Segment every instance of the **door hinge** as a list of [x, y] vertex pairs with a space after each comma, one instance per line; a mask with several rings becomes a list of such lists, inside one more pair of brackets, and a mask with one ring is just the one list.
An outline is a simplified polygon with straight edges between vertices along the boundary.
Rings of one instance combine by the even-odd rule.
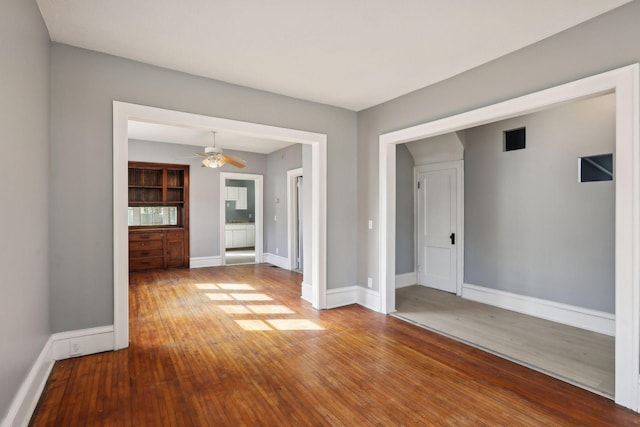
[[420, 189], [420, 181], [418, 181], [417, 184], [417, 188]]

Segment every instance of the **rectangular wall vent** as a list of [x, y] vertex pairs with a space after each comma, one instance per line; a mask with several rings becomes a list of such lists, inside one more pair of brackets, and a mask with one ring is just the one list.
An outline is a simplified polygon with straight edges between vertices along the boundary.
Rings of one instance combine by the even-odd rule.
[[524, 149], [526, 146], [526, 131], [525, 126], [521, 128], [504, 131], [504, 151], [510, 151]]

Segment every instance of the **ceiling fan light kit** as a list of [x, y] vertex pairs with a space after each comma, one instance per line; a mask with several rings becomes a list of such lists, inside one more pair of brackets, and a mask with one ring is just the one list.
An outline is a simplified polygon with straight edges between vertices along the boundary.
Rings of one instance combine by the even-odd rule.
[[239, 168], [245, 168], [246, 161], [242, 159], [224, 155], [222, 149], [215, 146], [215, 132], [212, 132], [213, 136], [213, 145], [205, 148], [203, 153], [195, 153], [198, 155], [206, 157], [202, 160], [201, 165], [202, 167], [215, 168], [223, 167], [222, 166], [227, 163]]

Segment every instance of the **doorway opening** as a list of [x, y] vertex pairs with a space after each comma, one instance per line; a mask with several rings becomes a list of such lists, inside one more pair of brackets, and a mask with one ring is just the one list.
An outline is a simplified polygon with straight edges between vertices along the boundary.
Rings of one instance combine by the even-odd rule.
[[445, 134], [542, 110], [568, 102], [614, 92], [616, 99], [615, 184], [615, 402], [636, 411], [638, 407], [639, 347], [639, 308], [637, 302], [639, 287], [639, 260], [634, 255], [640, 251], [638, 178], [640, 174], [640, 166], [638, 162], [638, 65], [633, 65], [518, 98], [443, 119], [381, 135], [380, 140], [380, 188], [379, 210], [381, 227], [380, 234], [379, 260], [380, 294], [382, 312], [389, 313], [395, 312], [395, 175], [396, 145], [403, 143]]
[[287, 171], [287, 205], [288, 213], [287, 217], [288, 225], [288, 245], [289, 269], [298, 272], [303, 272], [304, 268], [304, 259], [303, 228], [304, 224], [303, 205], [303, 168], [299, 168]]
[[220, 191], [221, 221], [221, 251], [222, 265], [251, 264], [262, 262], [263, 220], [263, 176], [259, 175], [225, 172], [221, 172], [220, 179], [221, 187]]
[[128, 285], [129, 281], [128, 236], [128, 175], [127, 171], [129, 130], [128, 125], [130, 120], [209, 130], [216, 130], [266, 139], [300, 143], [308, 147], [310, 156], [309, 175], [310, 208], [305, 213], [305, 222], [313, 224], [309, 236], [309, 249], [307, 256], [309, 263], [309, 273], [305, 274], [304, 283], [308, 284], [308, 289], [301, 285], [300, 294], [317, 309], [326, 308], [326, 234], [327, 220], [326, 209], [327, 191], [326, 187], [327, 163], [327, 135], [318, 133], [176, 111], [117, 101], [113, 101], [113, 229], [114, 258], [113, 267], [114, 296], [113, 300], [114, 312], [114, 350], [127, 348], [129, 344], [129, 306]]

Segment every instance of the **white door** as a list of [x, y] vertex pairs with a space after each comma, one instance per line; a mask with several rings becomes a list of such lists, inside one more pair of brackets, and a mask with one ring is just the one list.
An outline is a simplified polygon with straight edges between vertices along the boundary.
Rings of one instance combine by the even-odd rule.
[[457, 203], [457, 172], [455, 168], [447, 168], [441, 169], [436, 165], [430, 165], [417, 169], [418, 183], [417, 195], [418, 207], [417, 211], [418, 253], [417, 264], [418, 272], [417, 276], [418, 284], [449, 292], [456, 293], [457, 289], [457, 249], [456, 245]]

